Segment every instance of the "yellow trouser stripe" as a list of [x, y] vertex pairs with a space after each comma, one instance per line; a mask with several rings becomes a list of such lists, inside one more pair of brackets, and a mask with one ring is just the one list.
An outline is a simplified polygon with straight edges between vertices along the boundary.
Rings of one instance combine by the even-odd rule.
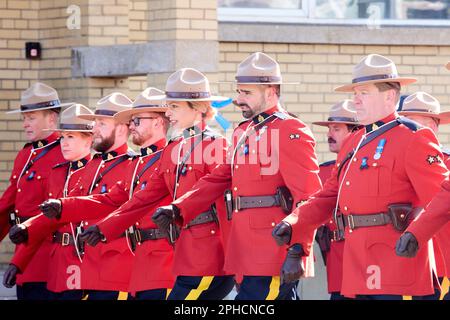
[[403, 300], [412, 300], [412, 296], [402, 296]]
[[272, 282], [271, 280], [269, 292], [265, 299], [266, 300], [275, 300], [279, 294], [280, 282], [280, 278], [279, 276], [276, 276], [272, 277]]
[[128, 292], [125, 292], [119, 291], [119, 294], [117, 300], [127, 300], [128, 296]]
[[82, 300], [88, 300], [89, 294], [85, 294], [82, 298]]
[[191, 290], [187, 296], [186, 296], [185, 300], [197, 300], [202, 292], [208, 289], [210, 285], [214, 278], [214, 276], [204, 276], [206, 277], [202, 277], [202, 279], [199, 285], [196, 289]]
[[450, 281], [448, 277], [444, 277], [444, 278], [441, 285], [441, 294], [439, 300], [443, 300], [444, 296], [449, 292], [449, 289]]
[[167, 299], [170, 294], [172, 290], [172, 288], [167, 288], [166, 293], [166, 295], [165, 299], [167, 300]]

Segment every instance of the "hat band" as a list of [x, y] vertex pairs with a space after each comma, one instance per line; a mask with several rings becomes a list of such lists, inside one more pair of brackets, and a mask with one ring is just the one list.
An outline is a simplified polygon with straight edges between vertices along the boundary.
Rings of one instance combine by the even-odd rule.
[[93, 128], [93, 126], [88, 124], [60, 124], [59, 127], [59, 129], [64, 130], [92, 130]]
[[168, 92], [166, 91], [165, 93], [167, 97], [167, 98], [182, 99], [195, 99], [208, 98], [211, 96], [209, 92]]
[[393, 79], [398, 78], [398, 75], [396, 74], [385, 74], [381, 75], [375, 75], [362, 77], [354, 78], [352, 81], [352, 83], [356, 83], [369, 81], [374, 80], [389, 79]]
[[354, 118], [346, 117], [329, 117], [327, 121], [333, 121], [350, 122], [355, 122], [356, 124], [357, 120]]
[[152, 104], [148, 104], [150, 105], [144, 105], [134, 106], [133, 109], [146, 108], [157, 108], [164, 107], [164, 105]]
[[21, 111], [27, 111], [40, 109], [48, 107], [56, 106], [60, 105], [60, 100], [56, 99], [58, 100], [54, 100], [38, 103], [34, 104], [30, 104], [22, 105], [20, 107]]
[[110, 116], [114, 116], [117, 112], [118, 111], [106, 110], [96, 110], [95, 113], [95, 115], [101, 115]]
[[244, 83], [264, 83], [281, 82], [282, 80], [282, 78], [277, 76], [236, 76], [235, 79], [237, 80], [238, 84], [239, 82]]
[[400, 111], [407, 112], [420, 112], [427, 113], [438, 114], [440, 113], [431, 110], [417, 109], [405, 109], [407, 110], [402, 110]]

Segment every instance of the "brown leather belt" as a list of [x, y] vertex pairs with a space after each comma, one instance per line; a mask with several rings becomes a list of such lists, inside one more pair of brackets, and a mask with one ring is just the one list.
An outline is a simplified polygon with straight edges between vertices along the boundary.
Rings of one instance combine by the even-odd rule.
[[281, 206], [279, 196], [277, 195], [269, 195], [267, 196], [237, 196], [234, 200], [234, 210], [237, 211], [244, 209], [253, 208], [278, 207]]
[[53, 233], [53, 237], [52, 242], [60, 244], [62, 246], [67, 246], [71, 245], [71, 246], [75, 245], [75, 242], [73, 237], [71, 233], [64, 232], [64, 233], [57, 231]]
[[208, 223], [213, 222], [217, 222], [217, 215], [214, 209], [211, 209], [207, 211], [202, 213], [197, 216], [187, 224], [184, 228], [187, 229], [193, 226]]
[[389, 214], [385, 213], [375, 213], [377, 214], [353, 215], [342, 215], [338, 216], [338, 224], [342, 225], [349, 228], [351, 230], [362, 227], [383, 226], [383, 225], [392, 224], [392, 220]]
[[167, 238], [167, 234], [163, 233], [160, 229], [154, 228], [141, 229], [137, 228], [135, 231], [135, 235], [137, 243], [142, 243], [146, 241], [153, 240], [163, 239]]

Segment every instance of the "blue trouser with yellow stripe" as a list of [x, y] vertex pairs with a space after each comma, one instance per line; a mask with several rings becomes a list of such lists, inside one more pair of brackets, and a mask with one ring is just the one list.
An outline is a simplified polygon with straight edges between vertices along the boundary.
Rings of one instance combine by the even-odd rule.
[[280, 284], [280, 276], [244, 276], [239, 288], [239, 291], [234, 300], [299, 300], [297, 289], [298, 281], [287, 284], [286, 283]]
[[170, 300], [221, 300], [229, 294], [233, 288], [235, 283], [233, 276], [177, 276], [174, 286], [167, 299]]

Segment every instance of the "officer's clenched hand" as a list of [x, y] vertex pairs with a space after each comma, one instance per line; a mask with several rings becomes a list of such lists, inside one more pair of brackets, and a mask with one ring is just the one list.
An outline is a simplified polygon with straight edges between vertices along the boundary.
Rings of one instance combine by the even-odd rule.
[[178, 208], [174, 205], [166, 205], [168, 206], [163, 206], [158, 208], [152, 216], [152, 220], [158, 227], [161, 231], [168, 232], [170, 224], [171, 224], [176, 220], [181, 218], [180, 213]]
[[3, 285], [8, 288], [12, 288], [16, 283], [16, 279], [18, 272], [19, 274], [19, 269], [13, 264], [9, 264], [9, 265], [5, 272], [3, 276]]
[[416, 238], [413, 234], [409, 232], [405, 232], [398, 240], [396, 244], [396, 253], [398, 256], [411, 257], [415, 257], [418, 251], [419, 247], [418, 242]]
[[28, 231], [26, 226], [22, 224], [18, 224], [11, 227], [9, 233], [9, 237], [11, 241], [15, 244], [25, 243], [28, 239]]
[[59, 219], [61, 216], [62, 205], [60, 200], [56, 199], [49, 199], [40, 204], [39, 207], [40, 209], [45, 216], [50, 219]]
[[302, 257], [304, 253], [302, 246], [299, 244], [295, 244], [289, 248], [287, 252], [287, 255], [283, 263], [281, 271], [280, 282], [283, 283], [289, 283], [297, 281], [304, 273], [304, 268], [302, 264]]
[[272, 236], [275, 240], [278, 245], [280, 246], [291, 243], [290, 242], [292, 233], [292, 228], [290, 224], [284, 221], [279, 222], [274, 228], [272, 232]]
[[86, 242], [91, 246], [96, 246], [100, 241], [104, 241], [106, 240], [104, 236], [99, 229], [97, 225], [92, 225], [81, 233], [79, 236], [80, 241], [85, 242]]

